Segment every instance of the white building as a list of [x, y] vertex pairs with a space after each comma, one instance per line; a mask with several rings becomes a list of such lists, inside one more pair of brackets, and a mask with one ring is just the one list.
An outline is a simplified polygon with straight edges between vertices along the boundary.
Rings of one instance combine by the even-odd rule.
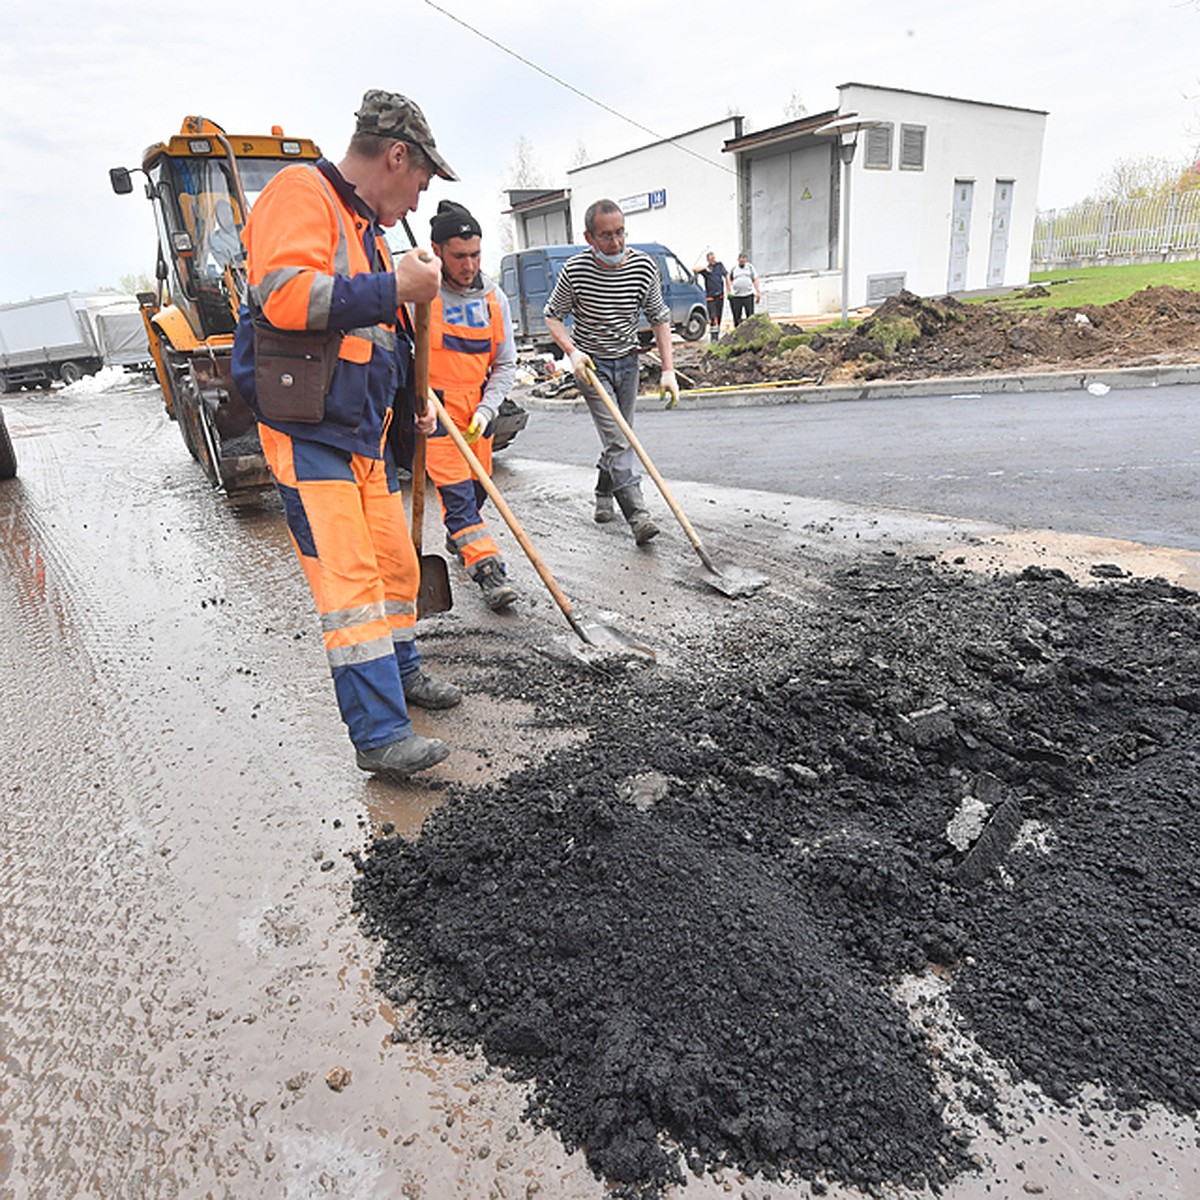
[[566, 241], [582, 243], [585, 210], [595, 199], [615, 199], [623, 208], [628, 242], [661, 242], [689, 266], [700, 264], [710, 248], [730, 267], [735, 262], [738, 249], [738, 179], [735, 161], [725, 152], [726, 143], [741, 136], [743, 118], [733, 115], [707, 126], [601, 161], [569, 170], [569, 191], [509, 191], [517, 249]]
[[[841, 307], [844, 172], [838, 144], [854, 145], [850, 174], [848, 306], [873, 306], [903, 288], [924, 296], [1027, 283], [1046, 116], [1044, 112], [852, 83], [839, 86], [839, 109], [729, 141], [724, 148], [739, 160], [739, 217], [743, 240], [764, 284], [764, 299], [773, 314], [829, 313]], [[879, 122], [856, 135], [824, 136], [816, 131], [836, 120], [853, 117]]]
[[[774, 316], [836, 313], [842, 303], [843, 173], [838, 144], [856, 143], [850, 167], [848, 304], [851, 309], [876, 304], [903, 288], [925, 296], [1027, 283], [1046, 117], [1046, 112], [856, 83], [840, 85], [838, 108], [746, 135], [737, 116], [569, 172], [569, 191], [510, 194], [518, 248], [563, 240], [582, 241], [583, 214], [591, 201], [606, 196], [623, 204], [629, 241], [662, 241], [689, 265], [698, 264], [710, 248], [730, 267], [744, 248], [762, 278], [765, 305]], [[856, 136], [824, 136], [816, 131], [836, 119], [854, 116], [879, 122]]]

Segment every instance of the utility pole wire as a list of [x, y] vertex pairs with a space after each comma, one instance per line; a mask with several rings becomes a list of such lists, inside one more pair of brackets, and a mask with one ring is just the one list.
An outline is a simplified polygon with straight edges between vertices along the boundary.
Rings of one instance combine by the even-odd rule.
[[664, 136], [604, 103], [531, 61], [475, 27], [432, 0], [424, 0], [427, 5], [516, 60], [591, 103], [648, 134], [657, 141], [666, 142], [683, 152], [720, 170], [737, 175], [736, 170], [679, 144], [675, 139]]

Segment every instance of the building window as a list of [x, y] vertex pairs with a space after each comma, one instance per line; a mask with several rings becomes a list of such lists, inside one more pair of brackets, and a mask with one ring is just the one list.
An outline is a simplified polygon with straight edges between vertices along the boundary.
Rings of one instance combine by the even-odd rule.
[[902, 170], [924, 170], [925, 160], [926, 127], [913, 125], [901, 125], [900, 157], [899, 165]]
[[892, 165], [893, 124], [885, 123], [864, 130], [866, 138], [864, 164], [866, 169], [890, 170]]

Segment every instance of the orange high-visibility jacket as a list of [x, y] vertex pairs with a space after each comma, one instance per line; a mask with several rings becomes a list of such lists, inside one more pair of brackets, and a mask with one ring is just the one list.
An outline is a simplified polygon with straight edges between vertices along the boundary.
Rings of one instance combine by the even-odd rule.
[[[317, 165], [297, 165], [286, 168], [270, 181], [253, 206], [245, 229], [251, 302], [274, 327], [286, 330], [344, 330], [337, 366], [326, 397], [325, 419], [317, 425], [268, 422], [293, 436], [324, 442], [370, 457], [380, 458], [385, 424], [399, 388], [405, 384], [411, 361], [411, 341], [406, 328], [396, 329], [400, 314], [390, 256], [373, 214], [333, 165], [322, 159]], [[235, 339], [233, 374], [239, 390], [254, 407], [253, 314], [243, 309]]]
[[431, 304], [430, 337], [430, 384], [442, 398], [448, 414], [458, 427], [466, 429], [482, 396], [496, 355], [506, 339], [505, 322], [497, 291], [493, 285], [485, 295], [466, 295], [447, 304], [447, 291], [444, 287]]

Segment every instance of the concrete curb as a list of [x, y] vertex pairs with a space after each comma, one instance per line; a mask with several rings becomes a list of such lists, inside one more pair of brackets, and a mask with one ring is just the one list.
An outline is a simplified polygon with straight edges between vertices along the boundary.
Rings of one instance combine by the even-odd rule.
[[[680, 409], [710, 409], [819, 403], [927, 396], [980, 396], [986, 394], [1074, 391], [1100, 383], [1114, 389], [1200, 383], [1200, 363], [1162, 366], [1047, 372], [1016, 375], [945, 377], [920, 380], [889, 380], [850, 385], [812, 386], [696, 394], [684, 392], [680, 401]], [[529, 410], [586, 411], [586, 403], [579, 397], [561, 400], [518, 393], [512, 398]], [[642, 396], [638, 407], [656, 407], [658, 400]]]

